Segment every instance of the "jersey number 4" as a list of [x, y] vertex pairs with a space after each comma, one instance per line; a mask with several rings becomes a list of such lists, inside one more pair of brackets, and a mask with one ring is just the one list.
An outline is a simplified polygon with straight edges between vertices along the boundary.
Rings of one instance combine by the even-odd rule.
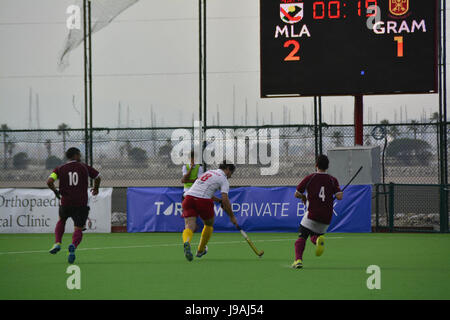
[[320, 189], [319, 194], [319, 198], [323, 199], [322, 200], [322, 202], [325, 202], [325, 189], [323, 185]]
[[68, 173], [69, 177], [69, 186], [76, 186], [78, 183], [78, 173], [76, 172], [70, 172]]

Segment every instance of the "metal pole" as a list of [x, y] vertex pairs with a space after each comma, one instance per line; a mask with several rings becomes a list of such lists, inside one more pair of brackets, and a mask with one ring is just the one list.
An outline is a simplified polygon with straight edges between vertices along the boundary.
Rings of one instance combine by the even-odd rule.
[[202, 122], [202, 99], [203, 95], [202, 90], [202, 0], [198, 0], [198, 5], [199, 25], [199, 121]]
[[87, 62], [88, 64], [87, 41], [86, 39], [87, 35], [87, 0], [83, 0], [83, 36], [84, 42], [83, 40], [84, 48], [84, 104], [85, 118], [84, 131], [85, 153], [85, 161], [88, 162], [89, 152], [88, 140], [89, 142], [88, 131], [88, 67]]
[[203, 22], [203, 109], [204, 113], [203, 117], [204, 125], [204, 130], [208, 129], [207, 128], [207, 33], [206, 28], [207, 30], [206, 21], [206, 0], [203, 0], [203, 18], [202, 16]]
[[444, 170], [443, 183], [448, 185], [448, 155], [447, 124], [447, 84], [446, 69], [447, 71], [446, 64], [446, 25], [446, 0], [443, 0], [443, 32], [443, 40], [442, 38], [443, 43], [442, 47], [443, 47], [442, 59], [443, 77], [442, 76], [443, 82], [443, 105], [442, 103], [443, 111], [443, 131], [442, 129], [443, 135], [443, 165], [444, 163], [443, 172]]
[[446, 66], [446, 1], [442, 0], [441, 16], [442, 28], [441, 27], [442, 37], [440, 37], [440, 49], [439, 51], [440, 55], [439, 82], [440, 86], [439, 95], [439, 135], [440, 141], [439, 145], [440, 163], [440, 232], [449, 232], [448, 211], [448, 150], [447, 146], [448, 142], [447, 137], [447, 101]]
[[316, 160], [319, 154], [318, 145], [318, 136], [317, 119], [317, 96], [314, 96], [314, 130], [315, 148], [315, 156]]
[[444, 33], [443, 27], [445, 12], [442, 11], [445, 5], [445, 0], [443, 0], [443, 4], [439, 9], [440, 17], [439, 15], [440, 20], [439, 27], [439, 48], [438, 52], [439, 58], [438, 57], [439, 63], [438, 73], [439, 89], [439, 95], [438, 118], [437, 124], [438, 146], [438, 151], [437, 149], [438, 154], [439, 182], [441, 185], [444, 183], [443, 178], [443, 160], [442, 153], [443, 155], [442, 148], [443, 148], [442, 143], [442, 120], [443, 98], [443, 45], [443, 41], [441, 32]]
[[[90, 131], [89, 138], [90, 136], [89, 143], [90, 148], [89, 155], [89, 165], [93, 167], [93, 119], [92, 96], [92, 54], [91, 19], [91, 2], [92, 1], [88, 0], [88, 33], [89, 45], [88, 49], [89, 65], [88, 75], [89, 83], [89, 123]], [[92, 180], [91, 183], [92, 185]]]
[[361, 95], [356, 95], [355, 97], [354, 114], [354, 144], [357, 145], [363, 145], [363, 96]]
[[[200, 125], [202, 126], [201, 135], [202, 151], [206, 148], [205, 133], [206, 128], [207, 124], [206, 95], [206, 34], [206, 0], [198, 0], [199, 28], [199, 117]], [[203, 164], [206, 170], [206, 165], [203, 160]]]
[[389, 185], [389, 228], [390, 232], [393, 232], [394, 228], [394, 184], [391, 182]]
[[440, 232], [449, 232], [449, 216], [447, 203], [448, 195], [448, 185], [442, 184], [438, 187], [440, 188], [440, 193], [439, 191], [441, 202], [440, 200], [441, 205], [440, 220]]
[[[202, 48], [202, 40], [203, 42], [202, 33], [202, 0], [198, 0], [198, 25], [199, 31], [198, 29], [199, 41], [199, 64], [198, 62], [199, 70], [199, 113], [198, 117], [199, 125], [202, 126], [203, 108], [202, 102], [203, 98], [203, 93], [202, 78], [203, 74], [202, 69], [203, 64], [202, 63], [203, 59]], [[199, 137], [199, 148], [202, 153], [203, 151], [203, 128], [200, 128]], [[203, 157], [201, 157], [203, 163]], [[194, 146], [195, 148], [195, 141]]]
[[379, 228], [379, 186], [381, 185], [377, 184], [375, 186], [375, 208], [376, 222], [375, 231], [378, 232]]
[[[204, 136], [203, 145], [203, 151], [206, 147], [206, 136], [205, 132], [207, 129], [207, 57], [206, 59], [207, 53], [207, 47], [206, 24], [206, 0], [202, 0], [202, 5], [203, 4], [202, 8], [203, 34], [203, 62], [202, 60], [203, 66], [203, 113], [204, 111], [203, 118], [203, 127], [204, 133], [203, 138]], [[204, 170], [206, 170], [206, 163], [204, 163]]]
[[319, 140], [319, 154], [323, 154], [323, 146], [322, 148], [323, 143], [322, 138], [323, 140], [322, 131], [322, 103], [321, 96], [319, 96], [318, 99], [318, 118]]

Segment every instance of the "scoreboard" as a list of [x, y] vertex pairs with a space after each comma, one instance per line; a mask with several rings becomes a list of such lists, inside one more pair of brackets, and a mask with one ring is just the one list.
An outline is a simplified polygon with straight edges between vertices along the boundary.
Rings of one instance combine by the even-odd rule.
[[261, 97], [379, 94], [414, 93], [436, 93], [438, 89], [439, 0], [260, 0], [260, 49], [261, 71]]

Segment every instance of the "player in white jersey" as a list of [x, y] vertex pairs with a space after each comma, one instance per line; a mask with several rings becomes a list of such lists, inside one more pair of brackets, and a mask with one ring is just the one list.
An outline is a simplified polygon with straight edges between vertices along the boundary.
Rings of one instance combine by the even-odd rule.
[[[183, 212], [182, 216], [185, 220], [185, 228], [182, 235], [184, 247], [184, 254], [188, 261], [193, 261], [193, 256], [190, 245], [196, 226], [196, 220], [198, 216], [202, 219], [204, 226], [197, 252], [197, 257], [201, 257], [207, 253], [207, 244], [212, 234], [215, 215], [214, 212], [214, 201], [221, 203], [224, 210], [230, 218], [231, 222], [237, 226], [237, 220], [233, 213], [228, 196], [229, 188], [229, 184], [228, 180], [232, 175], [236, 167], [232, 164], [228, 164], [224, 161], [217, 170], [209, 170], [199, 177], [192, 186], [185, 194], [185, 198], [182, 203]], [[215, 192], [220, 189], [222, 198], [220, 199], [214, 196]]]

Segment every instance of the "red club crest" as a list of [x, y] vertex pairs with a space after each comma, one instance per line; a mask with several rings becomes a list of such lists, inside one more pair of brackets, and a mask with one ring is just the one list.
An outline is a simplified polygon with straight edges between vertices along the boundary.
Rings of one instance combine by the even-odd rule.
[[389, 7], [390, 13], [396, 16], [401, 16], [407, 13], [409, 9], [409, 0], [389, 0]]

